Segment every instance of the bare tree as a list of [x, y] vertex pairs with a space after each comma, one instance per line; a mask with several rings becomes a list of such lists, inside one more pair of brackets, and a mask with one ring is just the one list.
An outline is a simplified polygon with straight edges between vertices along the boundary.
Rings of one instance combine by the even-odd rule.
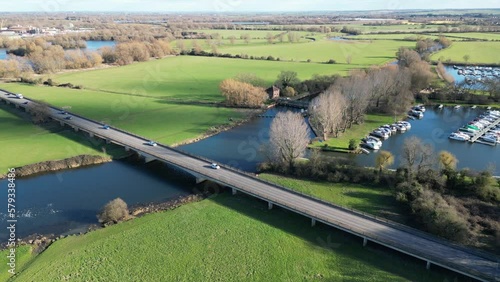
[[247, 107], [260, 107], [267, 98], [267, 94], [263, 88], [254, 86], [251, 84], [233, 79], [227, 79], [222, 81], [219, 87], [222, 94], [226, 99], [226, 103], [230, 106]]
[[346, 56], [346, 60], [347, 64], [351, 64], [352, 60], [352, 54], [351, 56], [350, 54]]
[[283, 165], [293, 169], [294, 165], [294, 161], [298, 158], [303, 156], [309, 142], [309, 134], [308, 127], [305, 122], [303, 116], [299, 113], [294, 113], [290, 111], [278, 113], [271, 124], [270, 131], [270, 140], [268, 148], [268, 156], [273, 163]]
[[120, 198], [116, 198], [105, 205], [101, 212], [97, 215], [98, 219], [102, 224], [115, 223], [127, 218], [129, 214], [129, 211], [126, 203]]
[[424, 144], [420, 138], [413, 136], [407, 139], [406, 139], [403, 145], [402, 154], [403, 162], [409, 173], [409, 177], [411, 177], [415, 171], [418, 172], [431, 167], [433, 162], [433, 151], [432, 147], [428, 144]]
[[274, 42], [274, 35], [271, 33], [267, 33], [266, 38], [268, 43], [271, 44]]
[[465, 61], [467, 64], [470, 59], [470, 55], [467, 54], [463, 56], [464, 61]]
[[228, 38], [230, 42], [230, 44], [234, 45], [236, 40], [236, 38], [233, 34], [232, 36], [228, 36], [230, 37]]
[[323, 139], [326, 140], [330, 134], [338, 135], [339, 130], [343, 121], [344, 111], [346, 103], [344, 96], [337, 90], [330, 88], [328, 90], [320, 95], [312, 101], [309, 110], [311, 123], [317, 130], [323, 134]]
[[352, 127], [353, 124], [359, 124], [363, 122], [369, 103], [371, 87], [364, 79], [365, 78], [365, 74], [361, 72], [357, 73], [353, 73], [350, 77], [337, 80], [337, 82], [335, 85], [336, 89], [340, 91], [344, 96], [346, 101], [345, 114], [346, 121], [344, 130], [348, 128]]

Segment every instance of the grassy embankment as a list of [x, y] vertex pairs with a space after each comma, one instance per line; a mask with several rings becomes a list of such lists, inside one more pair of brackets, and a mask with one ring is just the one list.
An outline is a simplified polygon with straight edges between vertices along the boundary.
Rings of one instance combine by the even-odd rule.
[[332, 281], [344, 280], [357, 281], [434, 281], [453, 280], [454, 274], [425, 270], [424, 263], [377, 247], [370, 246], [363, 248], [360, 239], [322, 225], [311, 228], [307, 218], [279, 209], [267, 210], [265, 203], [243, 196], [230, 196], [226, 194], [204, 201], [186, 205], [172, 211], [150, 215], [78, 237], [70, 237], [56, 242], [31, 262], [28, 268], [23, 270], [15, 281], [56, 281], [69, 279], [75, 281], [103, 280], [114, 281], [145, 280], [172, 281], [306, 281], [318, 279]]
[[[15, 261], [16, 268], [16, 272], [24, 267], [36, 256], [32, 254], [32, 246], [19, 246], [16, 250], [16, 263]], [[12, 275], [7, 271], [11, 268], [6, 265], [11, 259], [7, 260], [6, 256], [10, 255], [10, 250], [2, 250], [0, 253], [0, 260], [1, 264], [0, 269], [0, 281], [7, 281]]]

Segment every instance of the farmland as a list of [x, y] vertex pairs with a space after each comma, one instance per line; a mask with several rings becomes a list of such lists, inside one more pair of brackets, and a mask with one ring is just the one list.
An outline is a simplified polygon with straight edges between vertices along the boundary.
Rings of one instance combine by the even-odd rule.
[[[472, 64], [476, 63], [485, 64], [500, 64], [500, 58], [498, 55], [498, 51], [500, 46], [500, 42], [454, 42], [452, 46], [446, 49], [436, 53], [430, 59], [435, 60], [442, 59], [443, 61], [450, 60], [453, 62], [468, 63]], [[471, 57], [466, 61], [463, 57], [467, 55]]]

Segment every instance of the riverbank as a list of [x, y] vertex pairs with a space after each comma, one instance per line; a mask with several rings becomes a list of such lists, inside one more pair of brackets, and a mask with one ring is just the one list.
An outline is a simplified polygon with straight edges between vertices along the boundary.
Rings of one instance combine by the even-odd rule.
[[[101, 164], [111, 162], [112, 158], [108, 156], [86, 155], [81, 155], [73, 157], [59, 160], [46, 161], [27, 165], [16, 168], [16, 178], [20, 178], [30, 176], [37, 174], [48, 172], [52, 172], [83, 167], [93, 165]], [[0, 175], [0, 179], [4, 179], [7, 175]]]

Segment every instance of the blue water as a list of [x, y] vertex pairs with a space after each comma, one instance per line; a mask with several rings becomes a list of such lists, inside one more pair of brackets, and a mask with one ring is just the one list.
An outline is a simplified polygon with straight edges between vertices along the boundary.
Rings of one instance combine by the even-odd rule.
[[[269, 134], [272, 118], [255, 118], [249, 122], [225, 132], [223, 132], [211, 137], [189, 145], [181, 146], [180, 149], [196, 155], [198, 155], [250, 172], [255, 172], [258, 164], [267, 160], [263, 149], [263, 145], [267, 144], [269, 140]], [[273, 108], [264, 113], [265, 116], [275, 116], [278, 111], [288, 110], [285, 108]], [[310, 131], [310, 137], [313, 138], [314, 134]]]
[[[471, 79], [476, 79], [479, 77], [477, 76], [473, 76], [469, 75], [465, 76], [461, 75], [458, 74], [458, 69], [454, 69], [453, 66], [445, 66], [446, 71], [450, 74], [452, 75], [455, 80], [455, 84], [459, 84], [463, 83], [466, 77], [470, 78]], [[496, 67], [493, 67], [493, 71], [497, 73], [500, 73], [500, 68]], [[493, 77], [490, 72], [486, 72], [484, 73], [488, 75], [486, 78], [493, 78]], [[476, 83], [473, 87], [473, 88], [477, 88], [481, 87], [481, 83]], [[465, 68], [465, 66], [456, 66], [460, 69], [461, 68]], [[485, 77], [480, 78], [485, 80]]]
[[[106, 203], [118, 197], [122, 198], [129, 206], [153, 202], [160, 202], [186, 195], [190, 192], [190, 187], [194, 185], [187, 179], [175, 174], [168, 178], [160, 177], [143, 165], [133, 165], [122, 162], [113, 162], [108, 164], [54, 173], [16, 180], [16, 208], [18, 216], [18, 221], [16, 231], [18, 239], [34, 233], [52, 233], [59, 234], [84, 231], [90, 224], [98, 224], [96, 215]], [[7, 181], [3, 180], [0, 184], [0, 203], [5, 203], [5, 208], [0, 209], [0, 242], [4, 242], [8, 237], [6, 226]]]
[[[401, 164], [400, 155], [404, 141], [411, 136], [415, 136], [432, 145], [437, 153], [443, 150], [451, 151], [459, 160], [458, 168], [463, 168], [467, 167], [476, 170], [483, 170], [488, 168], [490, 164], [495, 165], [495, 174], [500, 176], [500, 167], [497, 163], [500, 159], [500, 146], [493, 147], [481, 144], [471, 144], [448, 139], [449, 134], [453, 132], [485, 111], [485, 109], [473, 109], [466, 107], [456, 110], [448, 106], [442, 110], [428, 109], [423, 119], [410, 121], [412, 129], [406, 133], [393, 136], [384, 142], [382, 149], [392, 152], [396, 157], [393, 169]], [[269, 129], [272, 119], [266, 118], [258, 118], [248, 123], [193, 144], [182, 146], [181, 149], [248, 171], [255, 172], [257, 164], [267, 159], [261, 149], [261, 147], [269, 141]], [[373, 153], [369, 155], [354, 155], [330, 153], [324, 153], [327, 155], [346, 158], [351, 158], [358, 164], [362, 166], [374, 166], [377, 153]], [[269, 111], [269, 114], [275, 114], [275, 109]]]
[[116, 42], [112, 41], [86, 41], [87, 46], [88, 47], [84, 49], [87, 50], [92, 51], [96, 51], [100, 48], [108, 46], [112, 47], [116, 45]]
[[[98, 49], [103, 47], [108, 46], [112, 47], [116, 45], [116, 42], [112, 41], [86, 41], [87, 47], [88, 48], [84, 48], [81, 50], [95, 51], [99, 50]], [[3, 60], [7, 58], [7, 53], [5, 52], [8, 50], [4, 48], [0, 48], [0, 60]]]
[[[423, 119], [410, 121], [412, 128], [407, 132], [403, 134], [397, 134], [384, 141], [381, 150], [390, 151], [395, 157], [395, 162], [392, 168], [396, 168], [402, 164], [401, 152], [404, 142], [408, 137], [415, 136], [419, 138], [424, 142], [431, 145], [437, 154], [441, 151], [445, 150], [450, 152], [456, 156], [459, 162], [457, 167], [460, 169], [465, 168], [469, 168], [475, 170], [484, 170], [494, 166], [494, 175], [500, 175], [500, 146], [491, 146], [477, 143], [473, 144], [466, 142], [455, 141], [448, 138], [449, 134], [458, 130], [462, 125], [466, 124], [481, 114], [485, 112], [485, 109], [473, 109], [469, 107], [463, 107], [457, 110], [450, 107], [446, 107], [442, 110], [428, 108]], [[358, 165], [375, 167], [375, 162], [378, 152], [367, 155], [347, 156], [354, 159]], [[337, 154], [337, 156], [342, 156], [346, 157], [346, 155]]]

